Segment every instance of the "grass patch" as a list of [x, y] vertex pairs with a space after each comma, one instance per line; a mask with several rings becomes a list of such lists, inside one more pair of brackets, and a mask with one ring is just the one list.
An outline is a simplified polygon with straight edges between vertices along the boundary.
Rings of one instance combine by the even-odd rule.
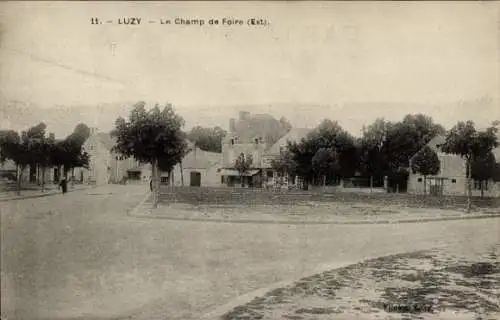
[[[278, 204], [298, 204], [309, 201], [328, 202], [359, 203], [363, 203], [367, 205], [374, 205], [387, 206], [392, 205], [409, 207], [451, 209], [464, 209], [467, 203], [467, 198], [463, 196], [426, 196], [405, 194], [379, 193], [347, 193], [341, 192], [328, 194], [327, 198], [323, 192], [315, 190], [275, 193], [261, 189], [237, 188], [178, 187], [173, 189], [170, 187], [164, 187], [161, 191], [161, 201], [168, 203], [173, 202], [177, 202], [186, 203], [194, 205], [205, 204], [228, 204], [243, 205]], [[477, 208], [500, 208], [500, 198], [488, 198], [472, 197], [472, 205]], [[373, 214], [368, 210], [365, 214]]]
[[445, 271], [456, 273], [461, 275], [466, 278], [470, 278], [481, 277], [485, 275], [490, 275], [500, 273], [500, 262], [492, 263], [487, 263], [481, 262], [479, 263], [467, 264], [463, 264], [451, 266], [446, 268]]
[[305, 314], [305, 313], [309, 314], [313, 314], [318, 315], [327, 314], [342, 313], [342, 311], [340, 310], [336, 310], [332, 308], [314, 307], [312, 308], [301, 308], [296, 310], [295, 313], [300, 314]]

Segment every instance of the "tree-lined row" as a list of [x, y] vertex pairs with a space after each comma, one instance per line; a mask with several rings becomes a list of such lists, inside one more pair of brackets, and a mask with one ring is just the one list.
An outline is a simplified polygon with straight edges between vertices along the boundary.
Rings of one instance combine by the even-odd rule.
[[495, 161], [492, 151], [498, 144], [496, 135], [498, 123], [493, 123], [491, 127], [479, 132], [471, 121], [457, 123], [451, 130], [447, 131], [428, 116], [420, 114], [405, 116], [401, 122], [394, 122], [378, 119], [371, 125], [363, 129], [362, 137], [357, 138], [348, 133], [335, 121], [325, 120], [314, 130], [298, 142], [289, 142], [286, 151], [273, 164], [274, 169], [280, 172], [301, 176], [307, 184], [329, 184], [344, 178], [359, 176], [379, 181], [386, 176], [393, 181], [404, 181], [410, 168], [425, 176], [439, 173], [439, 159], [432, 149], [424, 148], [435, 136], [446, 135], [446, 141], [439, 147], [447, 153], [460, 155], [467, 162], [467, 177], [486, 181], [495, 175]]
[[387, 176], [396, 177], [409, 166], [409, 159], [425, 146], [436, 135], [446, 133], [441, 125], [435, 124], [431, 118], [423, 115], [407, 115], [401, 122], [392, 122], [382, 119], [378, 119], [372, 124], [364, 128], [361, 138], [355, 137], [342, 128], [337, 121], [325, 120], [315, 129], [299, 142], [288, 142], [287, 152], [283, 154], [279, 160], [272, 163], [278, 171], [293, 173], [302, 176], [307, 183], [314, 184], [335, 182], [342, 178], [352, 177], [356, 175], [367, 177], [380, 177]]
[[23, 173], [28, 166], [38, 168], [41, 175], [41, 184], [43, 190], [45, 183], [45, 172], [47, 168], [56, 167], [62, 167], [64, 177], [67, 178], [68, 172], [73, 169], [79, 167], [88, 167], [89, 156], [83, 149], [83, 145], [90, 134], [90, 129], [84, 124], [77, 125], [72, 133], [62, 140], [56, 140], [54, 134], [47, 133], [47, 127], [43, 122], [19, 134], [18, 132], [11, 130], [0, 130], [0, 160], [3, 164], [7, 159], [12, 161], [16, 164], [17, 172], [18, 192], [20, 192], [23, 179]]

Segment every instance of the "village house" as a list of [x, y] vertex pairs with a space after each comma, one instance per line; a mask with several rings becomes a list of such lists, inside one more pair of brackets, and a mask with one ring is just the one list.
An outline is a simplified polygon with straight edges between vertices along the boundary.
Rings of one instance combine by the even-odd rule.
[[[222, 183], [228, 186], [239, 186], [244, 185], [260, 187], [262, 183], [262, 165], [263, 155], [268, 146], [268, 142], [264, 139], [271, 129], [269, 123], [276, 119], [269, 115], [252, 115], [248, 112], [244, 111], [240, 111], [238, 120], [231, 118], [229, 121], [229, 131], [222, 143], [222, 160], [220, 174]], [[252, 158], [250, 169], [245, 172], [239, 172], [234, 165], [238, 157], [243, 154], [246, 159]]]
[[101, 185], [111, 183], [119, 183], [126, 179], [128, 183], [148, 183], [151, 177], [151, 170], [150, 166], [140, 163], [133, 158], [121, 159], [119, 155], [111, 151], [116, 141], [112, 138], [110, 133], [101, 132], [96, 128], [91, 128], [91, 133], [89, 137], [83, 145], [83, 150], [89, 154], [89, 164], [88, 169], [81, 168], [75, 178], [87, 183]]
[[[16, 165], [12, 160], [8, 159], [4, 161], [6, 162], [0, 163], [0, 181], [3, 183], [12, 182], [17, 181], [17, 174], [18, 174]], [[23, 183], [28, 183], [29, 181], [29, 172], [30, 168], [28, 167], [24, 170], [23, 175]]]
[[196, 147], [190, 142], [188, 141], [189, 151], [179, 164], [176, 165], [172, 171], [170, 179], [169, 178], [169, 173], [162, 173], [161, 176], [162, 183], [171, 183], [175, 186], [210, 187], [217, 187], [221, 185], [220, 165], [222, 161], [222, 154], [201, 150], [200, 148]]
[[[427, 145], [437, 154], [440, 162], [440, 170], [437, 175], [427, 176], [425, 180], [425, 193], [433, 195], [467, 195], [468, 186], [467, 179], [467, 169], [465, 160], [459, 156], [442, 152], [439, 145], [444, 144], [446, 140], [445, 136], [437, 136], [430, 141]], [[483, 195], [487, 197], [500, 197], [500, 184], [492, 180], [488, 181], [473, 181], [472, 186], [472, 196], [481, 196], [481, 186], [483, 189]], [[410, 169], [408, 181], [408, 193], [413, 194], [424, 194], [424, 176]], [[497, 163], [500, 159], [500, 147], [493, 150]]]
[[[222, 147], [221, 181], [224, 185], [231, 186], [242, 186], [259, 187], [276, 183], [283, 180], [278, 174], [272, 170], [271, 163], [273, 159], [279, 158], [280, 152], [284, 151], [289, 140], [294, 141], [298, 141], [308, 133], [308, 129], [293, 129], [286, 128], [271, 115], [263, 114], [252, 115], [248, 112], [244, 111], [240, 111], [238, 120], [234, 119], [230, 119], [229, 124], [229, 131], [223, 142]], [[252, 162], [249, 169], [245, 172], [240, 172], [236, 169], [235, 164], [236, 160], [242, 153], [247, 160], [251, 156]], [[297, 182], [294, 178], [292, 182]]]
[[[92, 128], [90, 136], [84, 144], [83, 148], [89, 155], [89, 168], [80, 170], [79, 173], [81, 179], [87, 183], [95, 184], [99, 185], [111, 183], [121, 183], [125, 179], [127, 183], [146, 184], [152, 179], [152, 169], [150, 164], [143, 164], [133, 158], [122, 159], [116, 154], [112, 152], [112, 148], [116, 143], [109, 133], [99, 132], [96, 128]], [[175, 166], [171, 173], [167, 172], [160, 173], [161, 183], [178, 186], [220, 186], [221, 180], [219, 172], [219, 168], [222, 158], [222, 154], [204, 151], [194, 146], [190, 141], [186, 141], [188, 145], [189, 151], [180, 163]]]

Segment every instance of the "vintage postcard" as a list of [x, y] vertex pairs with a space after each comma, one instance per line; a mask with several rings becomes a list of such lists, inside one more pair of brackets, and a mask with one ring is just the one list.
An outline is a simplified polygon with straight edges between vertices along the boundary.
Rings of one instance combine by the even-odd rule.
[[224, 320], [465, 319], [500, 320], [500, 1], [403, 2], [393, 1], [156, 2], [116, 1], [108, 2], [8, 1], [0, 3], [0, 146], [1, 320]]

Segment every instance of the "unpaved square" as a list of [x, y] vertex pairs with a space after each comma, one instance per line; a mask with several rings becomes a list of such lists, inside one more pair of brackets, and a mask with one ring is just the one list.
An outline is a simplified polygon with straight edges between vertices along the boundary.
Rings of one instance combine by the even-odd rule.
[[462, 246], [457, 246], [448, 250], [434, 250], [395, 255], [368, 261], [347, 267], [304, 278], [287, 287], [276, 289], [242, 306], [236, 307], [221, 318], [226, 320], [245, 319], [293, 319], [298, 320], [327, 319], [449, 319], [500, 319], [500, 263], [498, 258], [500, 253], [500, 243], [498, 245], [471, 252]]

